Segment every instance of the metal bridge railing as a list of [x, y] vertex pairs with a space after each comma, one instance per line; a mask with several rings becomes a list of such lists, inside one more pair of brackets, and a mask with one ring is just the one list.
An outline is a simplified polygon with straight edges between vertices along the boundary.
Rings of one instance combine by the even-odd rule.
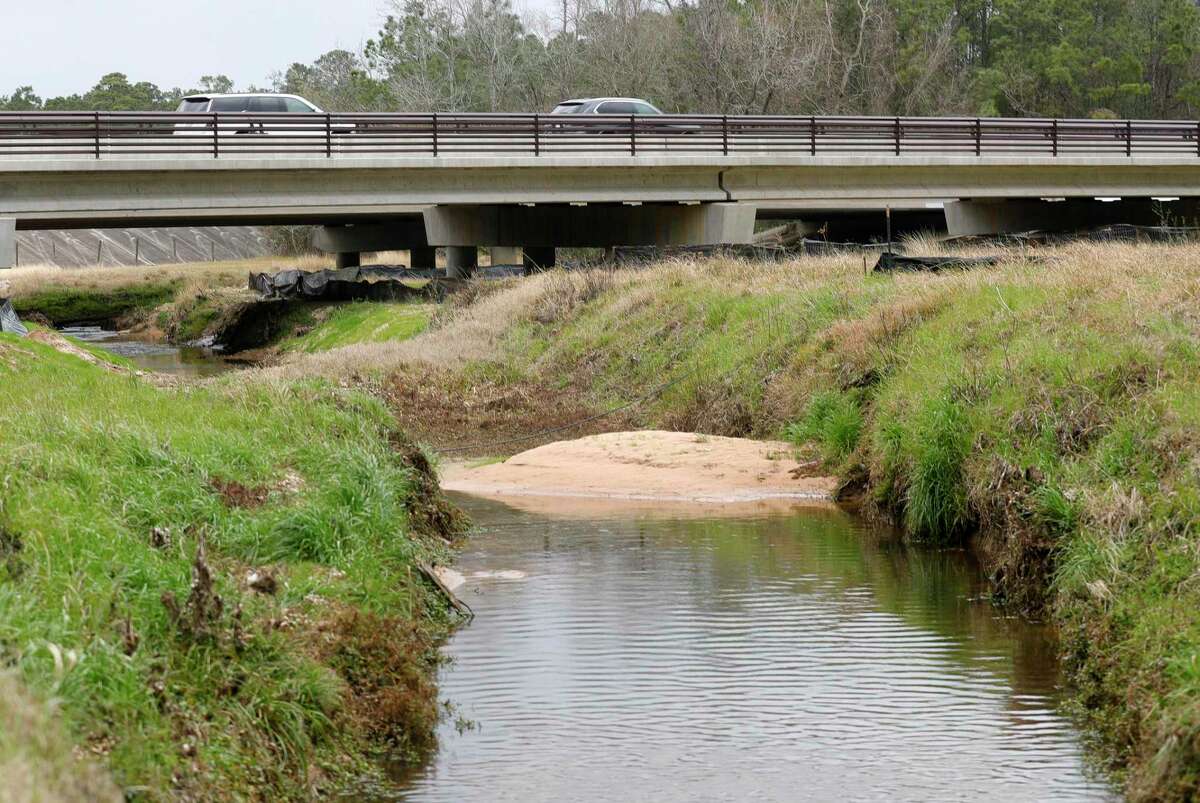
[[530, 114], [313, 114], [65, 112], [0, 112], [0, 157], [166, 157], [397, 156], [625, 154], [757, 154], [834, 155], [838, 154], [1089, 155], [1200, 155], [1200, 121], [955, 118], [670, 115], [660, 116], [585, 116]]

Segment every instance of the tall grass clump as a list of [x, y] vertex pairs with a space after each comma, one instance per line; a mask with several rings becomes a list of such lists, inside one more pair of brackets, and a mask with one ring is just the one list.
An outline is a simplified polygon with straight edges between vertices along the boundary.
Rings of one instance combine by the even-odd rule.
[[805, 416], [801, 420], [788, 425], [785, 430], [785, 436], [796, 445], [814, 442], [820, 445], [826, 462], [833, 463], [846, 459], [857, 447], [864, 425], [863, 415], [857, 394], [834, 391], [825, 391], [815, 395], [809, 403]]
[[904, 502], [904, 521], [909, 531], [921, 537], [938, 540], [948, 540], [959, 534], [968, 523], [969, 515], [963, 469], [963, 463], [969, 453], [971, 432], [969, 417], [961, 402], [947, 392], [930, 399], [917, 415], [910, 447], [911, 465]]

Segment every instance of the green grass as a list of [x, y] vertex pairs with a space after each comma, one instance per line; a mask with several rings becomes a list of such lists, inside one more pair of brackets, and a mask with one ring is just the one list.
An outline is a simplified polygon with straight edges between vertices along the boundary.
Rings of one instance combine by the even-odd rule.
[[357, 302], [329, 308], [325, 317], [308, 332], [286, 341], [281, 345], [285, 350], [307, 352], [325, 351], [339, 347], [363, 343], [376, 343], [404, 340], [415, 336], [427, 329], [434, 307], [428, 304], [369, 302]]
[[[316, 382], [161, 390], [27, 341], [3, 334], [0, 347], [0, 661], [13, 668], [33, 699], [59, 701], [58, 713], [75, 742], [101, 754], [120, 787], [146, 790], [142, 797], [310, 798], [314, 776], [329, 785], [360, 769], [372, 744], [411, 753], [429, 745], [436, 716], [432, 685], [436, 638], [447, 622], [440, 602], [412, 575], [412, 562], [445, 548], [419, 532], [409, 516], [428, 480], [415, 470], [386, 409], [363, 395]], [[219, 605], [193, 592], [197, 554], [204, 539]], [[272, 571], [279, 584], [275, 595], [254, 593], [245, 583], [249, 570]], [[252, 501], [244, 507], [218, 489], [243, 488]], [[387, 651], [365, 643], [371, 633], [388, 638]], [[13, 748], [0, 739], [0, 767]], [[378, 702], [394, 698], [406, 703], [389, 707]], [[371, 624], [352, 628], [348, 616]], [[170, 599], [184, 614], [173, 618]]]
[[68, 287], [50, 287], [13, 298], [13, 306], [20, 316], [36, 313], [44, 316], [56, 325], [75, 323], [102, 323], [149, 311], [174, 299], [179, 287], [178, 281], [163, 282], [146, 282], [117, 287], [92, 289]]

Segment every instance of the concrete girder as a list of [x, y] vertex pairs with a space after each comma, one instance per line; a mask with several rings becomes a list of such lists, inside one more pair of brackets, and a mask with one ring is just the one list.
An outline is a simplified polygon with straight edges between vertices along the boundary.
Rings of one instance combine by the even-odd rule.
[[754, 208], [747, 205], [723, 203], [700, 204], [604, 205], [542, 205], [533, 207], [514, 205], [458, 205], [430, 207], [424, 213], [427, 236], [430, 242], [439, 245], [497, 245], [529, 248], [671, 245], [737, 244], [750, 242], [753, 238]]
[[319, 250], [328, 253], [355, 252], [375, 252], [428, 246], [422, 217], [413, 216], [380, 223], [319, 226], [313, 230], [312, 245]]
[[62, 158], [0, 160], [0, 217], [15, 217], [22, 229], [123, 226], [139, 223], [326, 223], [381, 220], [415, 213], [428, 204], [747, 202], [770, 208], [778, 202], [817, 200], [830, 206], [867, 199], [902, 199], [1187, 196], [1200, 184], [1200, 160], [1194, 156], [1037, 156], [1017, 152], [978, 157], [960, 154], [811, 156], [788, 154], [713, 155], [705, 154], [450, 157], [388, 156], [323, 159], [309, 157], [121, 160]]
[[1186, 198], [1173, 201], [1155, 201], [1149, 198], [1132, 198], [1107, 202], [1090, 199], [1071, 198], [1058, 201], [1045, 201], [1038, 199], [987, 200], [954, 201], [945, 205], [946, 224], [949, 236], [980, 236], [1017, 233], [1031, 231], [1073, 231], [1118, 223], [1153, 226], [1164, 225], [1192, 225], [1200, 216], [1200, 199]]

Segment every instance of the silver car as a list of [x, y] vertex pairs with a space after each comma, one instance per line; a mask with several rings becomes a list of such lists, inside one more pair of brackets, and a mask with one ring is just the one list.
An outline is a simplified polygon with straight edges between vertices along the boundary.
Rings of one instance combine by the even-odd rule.
[[609, 115], [663, 115], [662, 111], [648, 102], [638, 98], [604, 97], [602, 98], [572, 99], [561, 102], [552, 110], [551, 114], [586, 114]]

